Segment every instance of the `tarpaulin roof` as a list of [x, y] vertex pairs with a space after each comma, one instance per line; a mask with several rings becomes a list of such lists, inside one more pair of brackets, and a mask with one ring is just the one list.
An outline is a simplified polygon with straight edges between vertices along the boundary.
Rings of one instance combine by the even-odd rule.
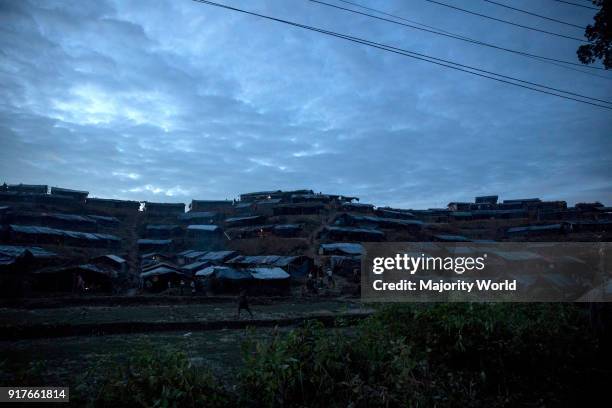
[[191, 230], [213, 232], [217, 231], [221, 228], [220, 227], [216, 225], [189, 225], [186, 230]]
[[156, 224], [152, 225], [147, 225], [146, 228], [148, 230], [167, 230], [180, 229], [180, 225], [164, 224]]
[[13, 231], [25, 234], [40, 235], [45, 235], [66, 236], [74, 238], [90, 240], [94, 241], [97, 240], [103, 240], [120, 241], [120, 238], [113, 235], [100, 233], [90, 233], [73, 231], [63, 230], [39, 226], [31, 226], [15, 225], [11, 224], [10, 227]]
[[253, 220], [263, 218], [262, 216], [257, 215], [255, 216], [235, 217], [225, 219], [226, 223], [238, 222], [240, 221]]
[[118, 219], [115, 217], [110, 216], [92, 215], [87, 215], [87, 217], [97, 221], [103, 221], [111, 223], [116, 223], [116, 224], [120, 223], [119, 219]]
[[142, 254], [141, 253], [140, 258], [149, 258], [157, 256], [157, 257], [161, 257], [169, 259], [172, 256], [159, 252], [147, 252], [149, 253]]
[[96, 258], [96, 259], [105, 258], [109, 259], [117, 263], [123, 263], [127, 262], [125, 259], [119, 256], [112, 254], [108, 254]]
[[290, 275], [282, 269], [278, 267], [272, 267], [268, 268], [254, 268], [248, 269], [254, 279], [263, 280], [279, 280], [286, 279], [290, 278]]
[[352, 207], [357, 208], [373, 208], [374, 206], [375, 205], [364, 203], [351, 203], [347, 202], [342, 204], [343, 207], [348, 207], [348, 208]]
[[535, 231], [557, 231], [562, 229], [562, 224], [552, 224], [550, 225], [525, 226], [523, 227], [513, 227], [508, 229], [506, 233], [519, 233]]
[[173, 241], [170, 239], [163, 239], [159, 240], [151, 239], [139, 239], [136, 244], [143, 245], [160, 245], [160, 246], [164, 245], [168, 245], [172, 244]]
[[71, 189], [58, 187], [51, 187], [51, 194], [60, 193], [76, 193], [86, 195], [90, 194], [88, 193], [90, 192], [84, 191]]
[[247, 265], [263, 265], [280, 266], [278, 267], [286, 266], [296, 260], [300, 258], [299, 256], [290, 256], [268, 255], [262, 255], [258, 256], [239, 256], [228, 261], [228, 263]]
[[38, 215], [30, 214], [26, 214], [28, 215], [37, 217], [52, 218], [60, 220], [68, 221], [72, 221], [91, 224], [97, 222], [88, 216], [83, 216], [75, 214], [71, 214], [49, 213], [44, 213]]
[[198, 271], [198, 270], [202, 269], [208, 265], [209, 265], [209, 262], [197, 261], [198, 262], [191, 263], [182, 267], [182, 269], [183, 269], [190, 272]]
[[405, 219], [390, 218], [373, 216], [355, 215], [348, 214], [344, 214], [340, 216], [339, 215], [339, 219], [345, 218], [351, 221], [359, 223], [360, 222], [379, 224], [384, 227], [386, 225], [403, 225], [401, 226], [423, 225], [423, 222], [419, 220]]
[[191, 251], [188, 253], [183, 255], [183, 257], [191, 259], [195, 259], [200, 257], [206, 254], [207, 251], [203, 251], [193, 250], [195, 251]]
[[440, 241], [447, 242], [469, 242], [472, 240], [464, 236], [448, 234], [439, 234], [432, 236], [436, 239]]
[[169, 262], [152, 262], [150, 263], [142, 266], [142, 270], [143, 272], [151, 270], [160, 266], [164, 266], [170, 268], [170, 269], [179, 270], [179, 267], [175, 266], [173, 263]]
[[384, 236], [384, 233], [380, 231], [374, 229], [360, 228], [345, 227], [333, 226], [326, 226], [328, 227], [324, 227], [329, 231], [346, 232], [353, 233], [357, 233], [370, 234]]
[[39, 247], [20, 246], [4, 245], [0, 245], [0, 254], [13, 257], [18, 257], [22, 255], [26, 250], [32, 253], [35, 258], [48, 258], [55, 257], [58, 255], [50, 251], [45, 250]]
[[223, 261], [228, 259], [236, 255], [238, 253], [235, 251], [225, 250], [227, 251], [211, 251], [207, 252], [202, 256], [198, 258], [201, 261]]
[[160, 266], [158, 267], [150, 270], [146, 272], [141, 273], [140, 275], [143, 279], [144, 278], [152, 276], [166, 275], [170, 274], [183, 275], [181, 272], [175, 269], [170, 268], [166, 266]]
[[230, 205], [234, 202], [231, 200], [205, 200], [193, 199], [192, 202], [193, 203], [215, 204], [219, 204]]
[[247, 280], [252, 279], [251, 274], [243, 270], [226, 267], [227, 268], [217, 268], [215, 271], [216, 278], [222, 280], [222, 279], [233, 280]]
[[188, 212], [183, 214], [178, 215], [178, 219], [181, 220], [186, 220], [204, 218], [210, 218], [210, 219], [214, 218], [219, 214], [215, 212]]
[[59, 273], [63, 273], [76, 270], [81, 270], [94, 273], [99, 275], [103, 275], [107, 277], [115, 277], [115, 272], [101, 267], [97, 265], [91, 264], [81, 264], [75, 266], [55, 267], [47, 268], [39, 270], [33, 273], [41, 275]]
[[301, 225], [297, 224], [278, 224], [274, 226], [274, 229], [279, 230], [297, 230], [301, 229]]
[[218, 268], [227, 268], [229, 267], [217, 266], [210, 266], [196, 272], [195, 275], [197, 277], [205, 277], [212, 276]]
[[364, 250], [362, 245], [357, 243], [331, 243], [327, 244], [321, 244], [320, 247], [324, 252], [330, 252], [337, 251], [353, 255], [358, 255], [362, 254]]

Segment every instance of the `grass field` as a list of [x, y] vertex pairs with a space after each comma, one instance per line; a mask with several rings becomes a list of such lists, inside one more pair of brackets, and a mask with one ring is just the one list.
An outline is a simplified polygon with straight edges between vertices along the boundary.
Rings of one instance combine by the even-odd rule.
[[154, 348], [171, 347], [185, 352], [195, 366], [204, 365], [211, 369], [216, 376], [226, 382], [230, 381], [234, 370], [241, 364], [240, 349], [241, 343], [248, 338], [255, 339], [265, 339], [273, 329], [262, 328], [251, 330], [229, 330], [198, 332], [179, 332], [100, 336], [83, 336], [58, 339], [43, 339], [0, 342], [0, 380], [2, 384], [9, 384], [21, 378], [41, 378], [45, 384], [59, 386], [63, 384], [74, 386], [79, 376], [106, 358], [121, 359], [133, 353], [147, 344]]

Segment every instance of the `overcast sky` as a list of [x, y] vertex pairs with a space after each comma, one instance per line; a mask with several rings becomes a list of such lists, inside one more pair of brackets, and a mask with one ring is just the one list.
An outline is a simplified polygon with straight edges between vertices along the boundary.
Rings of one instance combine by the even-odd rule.
[[[612, 203], [612, 111], [544, 95], [311, 32], [185, 0], [161, 1], [49, 1], [0, 0], [0, 181], [47, 184], [90, 191], [90, 196], [173, 202], [233, 198], [242, 192], [272, 189], [312, 188], [316, 191], [356, 195], [373, 204], [419, 208], [444, 206], [450, 201], [471, 200], [476, 195], [493, 193], [507, 199], [531, 197]], [[612, 99], [612, 72], [595, 71], [608, 79], [587, 75], [529, 59], [324, 7], [304, 0], [218, 0], [242, 8], [369, 39], [603, 99]], [[536, 33], [470, 15], [421, 0], [366, 2], [369, 6], [483, 41], [575, 62], [576, 41]], [[583, 31], [508, 10], [479, 0], [440, 0], [472, 10], [580, 38]], [[590, 22], [594, 11], [551, 1], [498, 1], [583, 26]]]

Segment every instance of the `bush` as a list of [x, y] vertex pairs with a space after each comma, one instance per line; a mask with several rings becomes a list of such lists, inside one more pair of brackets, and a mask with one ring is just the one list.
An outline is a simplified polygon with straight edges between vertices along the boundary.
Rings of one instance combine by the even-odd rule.
[[123, 361], [107, 360], [101, 362], [81, 379], [77, 388], [75, 398], [77, 404], [95, 407], [115, 407], [119, 406], [142, 407], [223, 407], [231, 405], [232, 398], [207, 370], [199, 369], [192, 366], [184, 353], [170, 348], [155, 349], [146, 344], [136, 352]]
[[[347, 327], [339, 320], [335, 328], [327, 328], [318, 322], [308, 322], [302, 327], [285, 332], [275, 331], [264, 340], [248, 340], [242, 346], [243, 364], [231, 392], [216, 380], [209, 371], [192, 366], [184, 353], [173, 349], [155, 349], [146, 344], [123, 360], [109, 359], [100, 363], [82, 378], [72, 397], [78, 405], [97, 407], [131, 406], [136, 407], [220, 407], [229, 406], [262, 407], [401, 407], [553, 406], [586, 406], [605, 391], [612, 377], [608, 364], [610, 353], [608, 347], [590, 328], [587, 311], [574, 304], [430, 304], [426, 305], [393, 305], [379, 307], [376, 313], [356, 326]], [[40, 369], [35, 367], [23, 372], [33, 380]]]
[[367, 334], [349, 333], [345, 330], [335, 329], [330, 331], [317, 322], [309, 322], [302, 328], [294, 330], [285, 335], [276, 333], [270, 341], [257, 341], [244, 343], [244, 367], [240, 375], [242, 404], [253, 406], [306, 406], [310, 407], [351, 406], [387, 406], [395, 394], [390, 392], [395, 388], [395, 377], [404, 375], [412, 369], [414, 364], [410, 356], [410, 351], [404, 341]]
[[604, 366], [597, 339], [589, 329], [584, 311], [575, 305], [551, 304], [518, 305], [514, 304], [438, 304], [434, 305], [395, 305], [382, 307], [375, 315], [354, 328], [325, 329], [320, 324], [312, 323], [285, 335], [275, 334], [271, 340], [246, 343], [243, 351], [245, 364], [240, 377], [242, 405], [254, 406], [314, 407], [426, 406], [511, 406], [529, 403], [540, 405], [573, 405], [600, 392], [610, 378], [610, 370]]

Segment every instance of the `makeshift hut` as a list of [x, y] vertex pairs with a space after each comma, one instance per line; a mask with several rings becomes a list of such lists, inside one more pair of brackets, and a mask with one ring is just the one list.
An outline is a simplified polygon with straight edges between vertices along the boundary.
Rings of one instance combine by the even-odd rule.
[[29, 274], [36, 269], [44, 266], [48, 266], [58, 259], [55, 253], [35, 247], [0, 245], [0, 297], [18, 297], [24, 295], [26, 283]]
[[385, 235], [383, 232], [375, 229], [358, 228], [331, 226], [326, 226], [319, 234], [321, 238], [336, 241], [372, 242], [384, 241]]
[[274, 206], [273, 210], [273, 214], [277, 216], [284, 215], [314, 215], [318, 214], [325, 209], [325, 204], [318, 202], [305, 202], [301, 203], [282, 204]]
[[176, 254], [176, 260], [179, 265], [183, 265], [191, 263], [199, 259], [199, 258], [207, 253], [207, 251], [203, 251], [199, 250], [189, 249]]
[[364, 249], [362, 245], [357, 243], [329, 243], [327, 244], [321, 244], [319, 248], [319, 255], [331, 255], [352, 256], [356, 256], [364, 254]]
[[236, 257], [239, 253], [237, 251], [229, 250], [224, 250], [220, 251], [209, 251], [197, 258], [199, 259], [197, 260], [209, 262], [214, 265], [219, 265], [231, 259]]
[[175, 237], [180, 237], [183, 233], [183, 229], [179, 225], [167, 224], [150, 224], [145, 227], [145, 233], [146, 237], [156, 239], [167, 239]]
[[148, 251], [169, 252], [173, 249], [173, 239], [138, 239], [137, 243], [139, 251], [144, 252]]
[[281, 237], [295, 237], [300, 234], [302, 230], [302, 226], [299, 224], [278, 224], [273, 226], [273, 230], [274, 234]]
[[341, 204], [341, 209], [344, 211], [352, 212], [367, 213], [372, 213], [374, 210], [374, 205], [370, 204], [360, 203], [345, 202]]
[[[210, 283], [210, 287], [214, 293], [238, 293], [245, 289], [249, 289], [253, 280], [252, 276], [248, 271], [226, 266], [211, 266], [196, 273], [196, 277], [199, 279], [209, 280]], [[203, 282], [204, 287], [208, 286], [206, 282]]]
[[212, 212], [227, 213], [231, 212], [233, 204], [233, 200], [192, 200], [189, 206], [189, 212]]
[[153, 292], [160, 292], [168, 289], [172, 287], [180, 287], [182, 282], [190, 281], [190, 277], [179, 269], [171, 265], [163, 263], [164, 264], [153, 265], [140, 274], [143, 289]]
[[218, 212], [195, 212], [191, 211], [177, 216], [178, 221], [184, 224], [212, 224], [222, 218], [222, 214]]
[[123, 258], [117, 255], [111, 254], [107, 254], [90, 259], [89, 263], [111, 269], [122, 275], [126, 275], [128, 271], [128, 265], [127, 261]]
[[236, 217], [227, 218], [225, 221], [225, 226], [229, 228], [247, 226], [259, 225], [265, 222], [266, 217], [258, 215], [254, 216]]
[[47, 194], [48, 190], [48, 185], [39, 185], [19, 184], [7, 185], [6, 191], [14, 193], [37, 194]]
[[260, 267], [256, 268], [251, 268], [247, 270], [252, 275], [253, 280], [249, 289], [249, 294], [254, 295], [276, 295], [280, 296], [285, 295], [289, 295], [291, 290], [290, 275], [282, 269], [278, 267]]
[[220, 246], [223, 239], [223, 231], [218, 225], [188, 225], [186, 232], [186, 240], [190, 246], [199, 249], [206, 249], [210, 250]]
[[57, 187], [51, 187], [51, 195], [56, 196], [60, 196], [69, 198], [77, 202], [84, 204], [89, 193], [90, 192]]
[[86, 207], [92, 209], [105, 211], [106, 210], [117, 210], [135, 212], [140, 210], [141, 203], [137, 201], [121, 200], [114, 199], [92, 198], [87, 198], [86, 203]]
[[45, 244], [88, 247], [107, 248], [118, 248], [121, 242], [120, 238], [110, 234], [98, 233], [92, 233], [57, 229], [39, 226], [31, 226], [15, 225], [11, 224], [9, 227], [10, 238], [12, 242], [23, 242]]
[[[81, 265], [55, 268], [48, 268], [40, 270], [34, 273], [34, 279], [32, 284], [32, 288], [37, 291], [46, 292], [54, 292], [95, 293], [111, 293], [113, 289], [113, 280], [116, 276], [116, 272], [98, 265], [88, 264]], [[82, 280], [82, 286], [78, 283]]]
[[182, 214], [185, 212], [185, 203], [163, 203], [145, 202], [144, 210], [147, 215], [158, 216], [170, 216]]
[[250, 268], [264, 266], [273, 266], [281, 268], [291, 275], [292, 278], [297, 279], [302, 279], [306, 277], [309, 272], [313, 269], [314, 262], [311, 257], [303, 256], [291, 256], [269, 255], [262, 255], [260, 256], [238, 256], [225, 262], [229, 265], [245, 268]]

